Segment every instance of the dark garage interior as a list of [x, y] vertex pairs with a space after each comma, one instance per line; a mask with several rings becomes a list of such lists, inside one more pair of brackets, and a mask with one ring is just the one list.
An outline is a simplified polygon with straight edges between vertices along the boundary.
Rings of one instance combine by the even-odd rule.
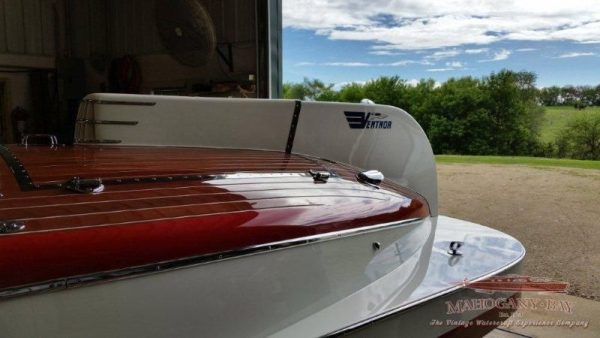
[[19, 143], [23, 134], [57, 134], [60, 143], [71, 143], [79, 102], [86, 94], [96, 92], [221, 97], [264, 98], [280, 96], [281, 1], [259, 0], [0, 0], [0, 138], [3, 143]]

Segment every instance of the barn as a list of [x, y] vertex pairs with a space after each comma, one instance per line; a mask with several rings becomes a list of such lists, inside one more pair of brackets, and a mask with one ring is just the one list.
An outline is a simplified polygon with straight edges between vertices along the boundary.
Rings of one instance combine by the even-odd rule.
[[55, 134], [61, 143], [72, 143], [76, 112], [80, 101], [86, 94], [99, 92], [220, 97], [237, 97], [260, 98], [279, 97], [281, 92], [281, 0], [0, 0], [0, 142], [5, 143], [19, 142], [23, 134]]

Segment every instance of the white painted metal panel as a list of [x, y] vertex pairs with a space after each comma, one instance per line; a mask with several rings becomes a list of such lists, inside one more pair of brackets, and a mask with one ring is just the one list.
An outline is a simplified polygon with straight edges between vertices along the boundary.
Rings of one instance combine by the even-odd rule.
[[93, 104], [94, 118], [101, 120], [126, 120], [139, 122], [137, 126], [97, 125], [95, 129], [95, 137], [99, 139], [119, 139], [123, 145], [215, 146], [216, 147], [261, 149], [281, 151], [285, 150], [294, 103], [293, 101], [268, 101], [233, 99], [220, 99], [135, 95], [101, 94], [87, 95], [86, 99], [110, 100], [155, 103], [153, 106]]

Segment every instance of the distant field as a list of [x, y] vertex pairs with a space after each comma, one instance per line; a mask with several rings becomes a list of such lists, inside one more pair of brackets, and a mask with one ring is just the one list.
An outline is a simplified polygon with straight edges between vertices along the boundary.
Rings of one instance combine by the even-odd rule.
[[600, 107], [595, 106], [593, 107], [588, 107], [582, 110], [578, 110], [570, 106], [554, 106], [550, 107], [546, 107], [546, 112], [545, 119], [542, 125], [540, 139], [544, 142], [554, 141], [558, 133], [567, 123], [571, 117], [587, 113], [600, 114]]
[[595, 169], [600, 170], [600, 161], [583, 160], [563, 159], [532, 157], [493, 156], [479, 156], [457, 155], [436, 155], [436, 162], [441, 163], [463, 163], [496, 164], [512, 164], [534, 166], [570, 167], [572, 168]]

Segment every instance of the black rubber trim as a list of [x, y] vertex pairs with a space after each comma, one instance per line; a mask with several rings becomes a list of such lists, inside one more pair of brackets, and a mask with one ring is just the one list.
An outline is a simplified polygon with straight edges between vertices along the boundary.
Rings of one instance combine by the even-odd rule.
[[295, 102], [294, 110], [291, 123], [287, 142], [285, 151], [288, 155], [292, 152], [293, 144], [295, 136], [300, 113], [302, 105], [301, 101], [297, 100]]
[[22, 191], [29, 191], [37, 189], [23, 164], [19, 160], [8, 148], [3, 145], [0, 145], [0, 155], [4, 160], [11, 171], [12, 171], [16, 181]]

